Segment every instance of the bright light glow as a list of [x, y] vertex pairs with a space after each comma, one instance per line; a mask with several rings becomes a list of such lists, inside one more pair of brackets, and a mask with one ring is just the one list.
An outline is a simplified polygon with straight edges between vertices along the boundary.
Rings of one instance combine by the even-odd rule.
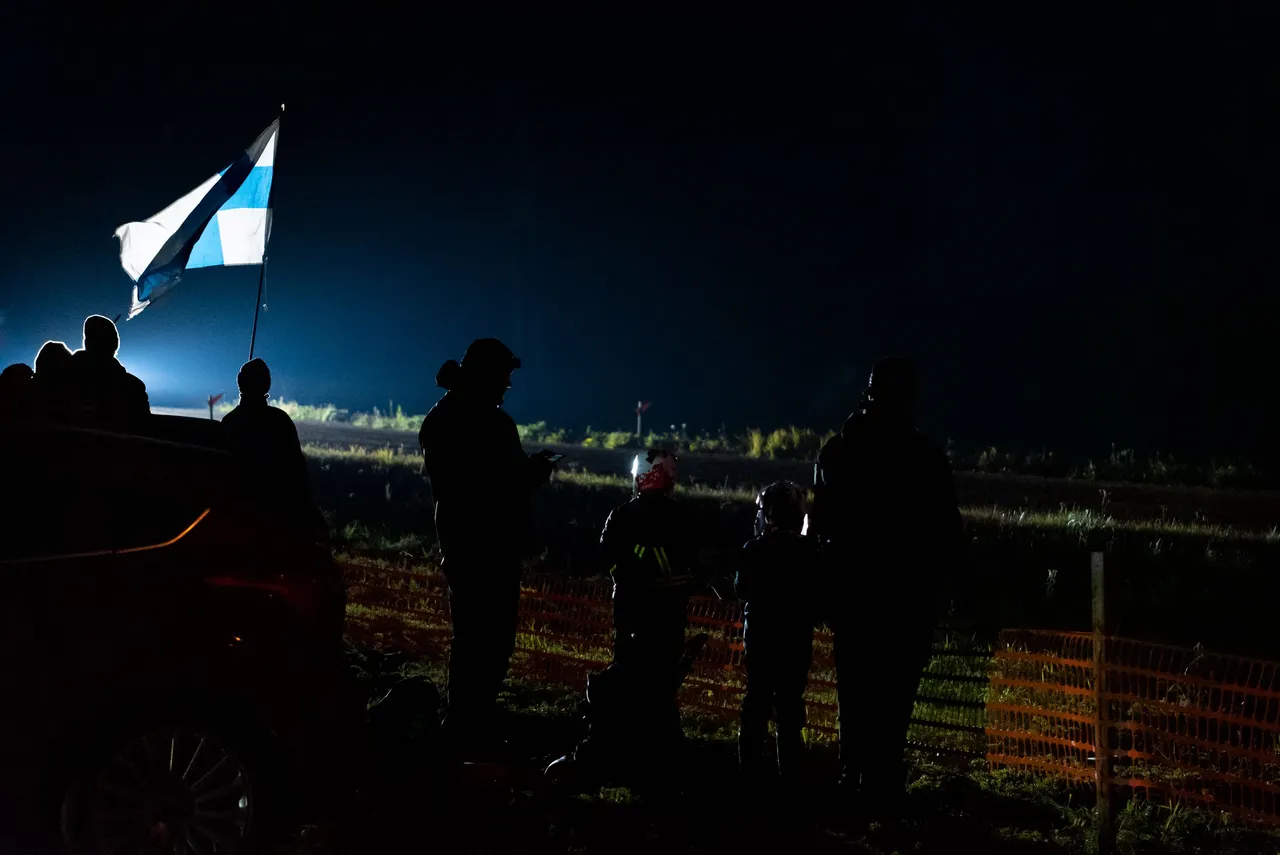
[[638, 477], [639, 463], [639, 455], [636, 455], [633, 459], [631, 470], [631, 474], [633, 478]]

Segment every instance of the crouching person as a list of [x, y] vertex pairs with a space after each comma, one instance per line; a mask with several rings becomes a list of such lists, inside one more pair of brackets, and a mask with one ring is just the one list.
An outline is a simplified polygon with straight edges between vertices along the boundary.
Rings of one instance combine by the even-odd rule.
[[670, 770], [682, 737], [678, 704], [678, 690], [705, 635], [686, 644], [685, 634], [689, 598], [694, 579], [697, 550], [696, 531], [684, 508], [675, 499], [676, 457], [665, 450], [651, 450], [636, 456], [633, 466], [634, 498], [611, 513], [600, 538], [602, 557], [613, 580], [614, 659], [608, 668], [589, 677], [586, 716], [590, 733], [572, 754], [553, 763], [547, 773], [557, 777], [572, 772], [580, 783], [584, 777], [623, 780], [640, 789], [663, 785], [661, 778]]

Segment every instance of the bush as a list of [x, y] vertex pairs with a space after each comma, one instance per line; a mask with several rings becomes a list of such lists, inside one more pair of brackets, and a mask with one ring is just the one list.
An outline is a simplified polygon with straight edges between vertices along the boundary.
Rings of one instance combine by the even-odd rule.
[[604, 435], [603, 442], [604, 449], [612, 449], [622, 448], [632, 444], [634, 436], [631, 432], [612, 431]]

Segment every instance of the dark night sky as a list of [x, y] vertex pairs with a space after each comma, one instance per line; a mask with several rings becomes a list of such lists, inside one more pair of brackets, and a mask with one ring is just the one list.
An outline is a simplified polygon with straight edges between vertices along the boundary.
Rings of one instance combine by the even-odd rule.
[[[1269, 443], [1275, 318], [1276, 72], [1270, 42], [1275, 20], [1116, 14], [1058, 19], [889, 3], [837, 18], [658, 36], [570, 34], [456, 34], [426, 19], [393, 35], [355, 32], [349, 19], [318, 20], [285, 5], [255, 21], [251, 39], [189, 20], [182, 39], [116, 34], [129, 21], [68, 16], [4, 21], [3, 253], [0, 257], [0, 362], [29, 361], [46, 337], [77, 344], [84, 315], [126, 311], [131, 284], [119, 266], [115, 227], [151, 215], [229, 163], [286, 104], [272, 198], [275, 218], [257, 351], [273, 366], [275, 394], [364, 410], [392, 399], [421, 412], [435, 399], [434, 370], [475, 336], [500, 335], [526, 360], [507, 407], [519, 421], [624, 427], [637, 397], [654, 400], [653, 423], [837, 426], [874, 358], [894, 350], [918, 356], [924, 379], [926, 429], [964, 444], [1097, 452], [1112, 443], [1198, 452], [1261, 454]], [[209, 392], [233, 393], [235, 372], [247, 354], [257, 267], [192, 271], [171, 296], [122, 326], [122, 360], [148, 383], [154, 405], [198, 405]]]

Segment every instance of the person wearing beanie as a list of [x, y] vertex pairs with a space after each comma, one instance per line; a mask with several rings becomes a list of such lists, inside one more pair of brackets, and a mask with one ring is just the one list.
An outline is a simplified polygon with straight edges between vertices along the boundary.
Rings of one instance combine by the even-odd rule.
[[473, 341], [460, 361], [445, 361], [436, 376], [437, 385], [446, 390], [424, 419], [419, 435], [425, 470], [433, 495], [435, 528], [443, 558], [442, 569], [449, 586], [453, 628], [449, 664], [447, 710], [442, 726], [454, 751], [464, 752], [481, 747], [478, 742], [492, 735], [497, 696], [514, 649], [522, 560], [532, 541], [532, 493], [548, 480], [554, 465], [546, 454], [526, 455], [514, 421], [501, 407], [513, 373], [522, 363], [499, 339], [486, 338]]
[[296, 514], [299, 519], [310, 519], [311, 500], [309, 477], [296, 427], [286, 411], [269, 405], [268, 399], [271, 383], [270, 369], [260, 357], [241, 366], [237, 379], [240, 396], [239, 404], [222, 418], [222, 425], [230, 446], [255, 494], [266, 507], [291, 518]]

